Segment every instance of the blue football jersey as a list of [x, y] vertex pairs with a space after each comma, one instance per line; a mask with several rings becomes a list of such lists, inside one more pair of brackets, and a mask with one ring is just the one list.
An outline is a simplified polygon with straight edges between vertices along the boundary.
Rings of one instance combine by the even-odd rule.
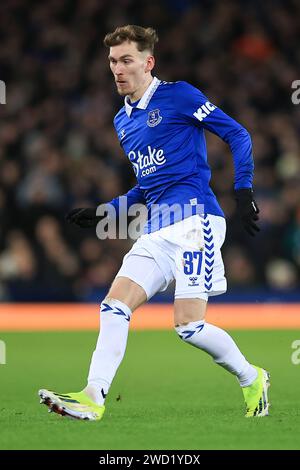
[[[164, 209], [150, 212], [152, 207], [189, 206], [193, 213], [193, 207], [204, 207], [201, 212], [225, 217], [210, 186], [211, 171], [208, 163], [205, 137], [204, 133], [205, 129], [217, 135], [229, 145], [233, 156], [235, 172], [234, 189], [251, 188], [254, 168], [251, 139], [247, 130], [209, 101], [201, 91], [184, 81], [172, 82], [159, 81], [155, 76], [140, 101], [132, 105], [127, 95], [124, 105], [114, 118], [114, 124], [120, 143], [132, 165], [138, 184], [126, 194], [128, 206], [137, 203], [145, 204], [148, 209], [148, 221], [144, 230], [147, 233], [179, 220], [176, 214], [171, 218], [164, 218]], [[118, 197], [109, 202], [118, 210], [120, 201]]]

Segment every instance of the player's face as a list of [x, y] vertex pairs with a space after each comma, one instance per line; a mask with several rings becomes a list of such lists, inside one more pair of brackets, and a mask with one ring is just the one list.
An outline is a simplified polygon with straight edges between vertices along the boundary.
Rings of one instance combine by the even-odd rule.
[[137, 95], [140, 88], [142, 88], [149, 75], [149, 73], [152, 69], [154, 65], [154, 58], [150, 55], [149, 51], [138, 51], [136, 42], [128, 42], [128, 41], [119, 45], [111, 47], [109, 57], [111, 71], [113, 73], [117, 88], [119, 94], [123, 96], [128, 95], [133, 97]]

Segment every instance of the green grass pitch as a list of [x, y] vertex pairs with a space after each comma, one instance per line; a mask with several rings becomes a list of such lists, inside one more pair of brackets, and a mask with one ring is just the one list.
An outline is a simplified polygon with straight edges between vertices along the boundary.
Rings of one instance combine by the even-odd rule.
[[1, 333], [0, 338], [6, 342], [7, 365], [0, 365], [1, 394], [0, 415], [0, 449], [96, 449], [100, 450], [125, 449], [184, 449], [300, 449], [300, 365], [293, 365], [291, 361], [293, 340], [300, 339], [300, 331], [233, 331], [232, 335], [250, 361], [268, 369], [271, 374], [270, 398], [272, 403], [269, 417], [258, 419], [246, 419], [241, 391], [235, 377], [214, 364], [206, 354], [181, 342], [173, 331], [130, 331], [126, 356], [115, 379], [109, 395], [103, 420], [99, 422], [84, 422], [66, 419], [54, 414], [47, 413], [47, 408], [39, 403], [37, 392], [39, 388], [49, 388], [62, 392], [79, 391], [85, 384], [90, 359], [97, 337], [97, 332]]

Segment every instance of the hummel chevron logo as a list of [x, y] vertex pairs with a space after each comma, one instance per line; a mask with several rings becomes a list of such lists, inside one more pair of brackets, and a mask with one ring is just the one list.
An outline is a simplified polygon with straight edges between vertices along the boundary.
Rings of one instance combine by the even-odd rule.
[[211, 232], [211, 231], [208, 233], [204, 233], [204, 240], [206, 244], [207, 242], [210, 243], [213, 239]]
[[212, 267], [214, 263], [214, 260], [211, 261], [205, 260], [205, 264], [209, 267]]
[[210, 244], [212, 245], [205, 245], [205, 249], [208, 251], [211, 251], [214, 247], [214, 243]]
[[204, 238], [205, 242], [209, 243], [213, 240], [213, 236], [212, 235], [209, 237], [204, 236]]
[[109, 311], [114, 314], [124, 316], [127, 321], [130, 321], [130, 316], [127, 314], [121, 309], [116, 307], [112, 307], [105, 303], [102, 303], [101, 310], [102, 312], [106, 312]]
[[208, 269], [206, 266], [205, 268], [205, 275], [208, 275], [212, 273], [213, 269], [214, 268]]
[[[182, 332], [182, 335], [178, 335], [182, 338], [180, 339], [188, 339], [192, 336], [197, 332], [199, 332], [203, 329], [204, 325], [205, 324], [200, 324], [195, 327], [195, 330], [186, 330]], [[184, 335], [186, 336], [183, 336]]]
[[[214, 247], [213, 236], [211, 228], [209, 225], [209, 220], [204, 221], [202, 220], [203, 229], [204, 237], [205, 261], [205, 267], [204, 286], [207, 292], [212, 288], [212, 276], [214, 260]], [[207, 215], [203, 218], [206, 219]]]
[[101, 310], [104, 312], [113, 310], [114, 309], [107, 304], [103, 303], [101, 307]]
[[[186, 331], [182, 332], [182, 334], [181, 338], [186, 339], [187, 339], [194, 335], [195, 331], [191, 330], [184, 330]], [[183, 336], [184, 335], [186, 336]]]

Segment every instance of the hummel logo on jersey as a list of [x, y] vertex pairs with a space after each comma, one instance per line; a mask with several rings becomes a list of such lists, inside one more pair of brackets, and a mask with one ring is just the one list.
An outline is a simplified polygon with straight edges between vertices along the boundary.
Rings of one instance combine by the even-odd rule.
[[199, 286], [198, 278], [197, 276], [193, 277], [194, 276], [190, 277], [189, 276], [189, 281], [192, 282], [187, 285], [191, 286]]
[[122, 130], [121, 128], [120, 135], [120, 140], [123, 140], [124, 136], [125, 138], [126, 132], [124, 128]]
[[201, 123], [215, 108], [216, 110], [216, 106], [211, 103], [208, 100], [206, 103], [197, 109], [197, 111], [192, 115], [195, 116]]
[[152, 148], [149, 144], [147, 147], [147, 154], [144, 154], [138, 150], [137, 152], [132, 150], [128, 153], [128, 157], [131, 162], [133, 166], [134, 170], [136, 176], [146, 176], [157, 171], [157, 166], [160, 166], [166, 163], [166, 158], [164, 154], [164, 149], [158, 149]]

